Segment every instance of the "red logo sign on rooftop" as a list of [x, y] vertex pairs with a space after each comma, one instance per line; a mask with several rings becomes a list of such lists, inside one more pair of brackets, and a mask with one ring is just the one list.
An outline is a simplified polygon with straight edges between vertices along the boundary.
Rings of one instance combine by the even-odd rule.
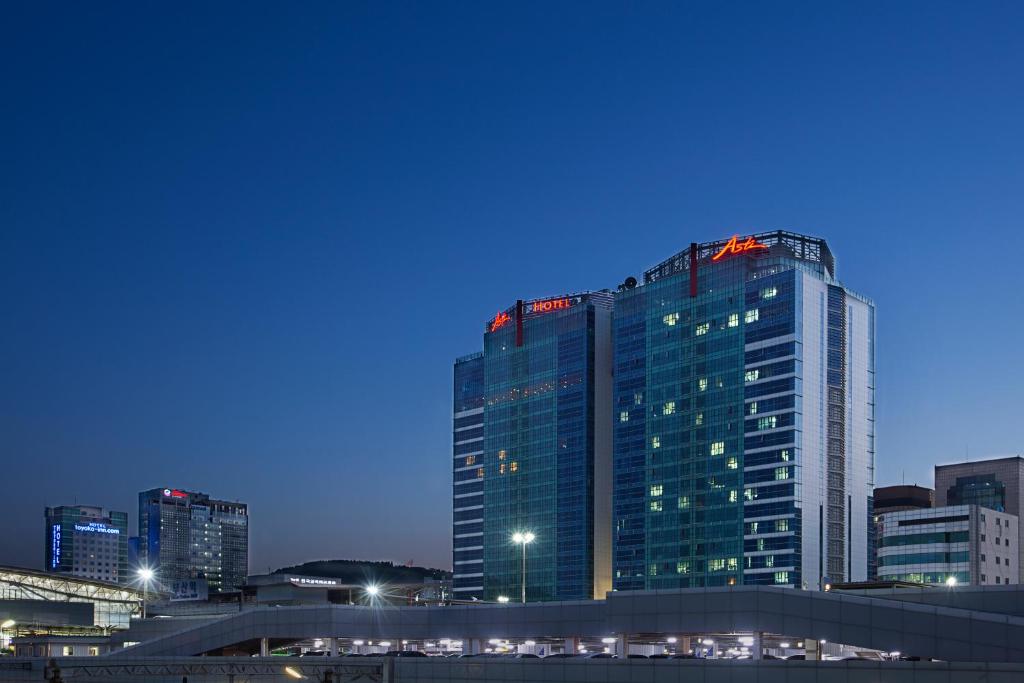
[[495, 317], [490, 326], [490, 331], [493, 332], [501, 328], [510, 321], [510, 315], [506, 312], [499, 312]]
[[722, 248], [721, 250], [712, 257], [712, 261], [718, 261], [726, 256], [735, 255], [760, 250], [768, 250], [768, 246], [759, 242], [752, 236], [740, 243], [738, 235], [734, 235]]

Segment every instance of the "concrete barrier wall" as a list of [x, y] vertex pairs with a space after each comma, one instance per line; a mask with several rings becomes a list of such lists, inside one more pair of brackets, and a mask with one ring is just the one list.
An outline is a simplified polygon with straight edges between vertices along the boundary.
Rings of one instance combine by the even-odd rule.
[[687, 660], [594, 660], [579, 659], [559, 660], [440, 659], [396, 659], [393, 683], [493, 683], [497, 681], [511, 681], [545, 683], [591, 682], [608, 683], [961, 683], [1021, 683], [1024, 679], [1024, 664], [991, 664], [928, 662], [846, 662]]
[[[109, 670], [102, 670], [101, 658], [67, 658], [58, 660], [65, 674], [65, 681], [88, 680], [98, 683], [182, 683], [182, 664], [202, 665], [212, 670], [221, 667], [270, 664], [268, 672], [235, 675], [237, 683], [296, 683], [282, 671], [284, 666], [292, 666], [304, 673], [306, 683], [319, 683], [326, 668], [340, 673], [347, 668], [347, 675], [334, 675], [337, 683], [383, 679], [383, 683], [489, 683], [511, 681], [526, 683], [961, 683], [1019, 683], [1024, 680], [1024, 664], [998, 664], [930, 662], [846, 662], [690, 660], [484, 659], [407, 658], [367, 660], [354, 666], [354, 660], [319, 658], [314, 662], [304, 658], [137, 658], [118, 665], [146, 666], [151, 673], [128, 675], [108, 661]], [[42, 682], [45, 660], [4, 658], [0, 663], [0, 683]], [[188, 672], [188, 683], [227, 683], [227, 669], [205, 673]], [[94, 667], [88, 672], [74, 669], [76, 665]], [[362, 669], [370, 675], [360, 677], [355, 669]]]

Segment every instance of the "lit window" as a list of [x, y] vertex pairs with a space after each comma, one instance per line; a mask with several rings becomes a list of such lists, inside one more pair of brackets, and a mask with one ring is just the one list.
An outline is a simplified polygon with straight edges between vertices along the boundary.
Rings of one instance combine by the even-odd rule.
[[712, 443], [710, 448], [710, 452], [712, 456], [720, 455], [724, 454], [724, 442], [718, 441]]
[[749, 529], [748, 533], [753, 535], [758, 533], [759, 522], [751, 522], [747, 524]]
[[772, 555], [770, 555], [765, 557], [765, 567], [769, 568], [774, 567], [775, 561], [775, 557]]
[[761, 538], [757, 539], [757, 550], [760, 551], [764, 551], [765, 549], [765, 539]]
[[761, 289], [760, 294], [761, 299], [769, 299], [774, 298], [777, 294], [777, 286], [769, 286]]
[[787, 449], [785, 449], [780, 452], [780, 459], [787, 462], [790, 461], [790, 451]]
[[624, 423], [629, 421], [629, 411], [621, 411], [619, 416], [620, 422]]
[[775, 526], [777, 532], [789, 532], [789, 519], [780, 519], [776, 521]]
[[738, 326], [739, 320], [738, 313], [731, 313], [728, 317], [728, 322], [727, 324], [730, 328]]
[[774, 476], [777, 481], [789, 479], [789, 467], [780, 467], [775, 469]]
[[737, 491], [735, 490], [730, 490], [728, 495], [728, 499], [729, 503], [736, 503], [738, 499], [737, 496]]
[[498, 455], [498, 459], [503, 461], [506, 457], [506, 451], [504, 450], [499, 450]]
[[734, 571], [738, 569], [738, 562], [737, 558], [728, 558], [726, 564], [726, 568], [730, 571]]
[[753, 370], [749, 370], [745, 372], [745, 382], [751, 382], [756, 381], [759, 377], [759, 372], [758, 368]]
[[695, 417], [695, 424], [700, 427], [703, 423], [703, 413], [701, 412], [702, 413], [697, 413]]
[[748, 501], [754, 500], [757, 496], [756, 489], [750, 488], [744, 489], [744, 499]]
[[725, 569], [726, 563], [724, 558], [715, 558], [708, 561], [708, 571], [721, 571]]
[[661, 496], [663, 493], [663, 485], [659, 484], [650, 486], [650, 496], [655, 497]]
[[689, 562], [677, 562], [676, 568], [677, 574], [689, 574]]
[[752, 401], [748, 406], [748, 415], [752, 415], [756, 414], [758, 410], [758, 406], [757, 401]]
[[518, 468], [518, 465], [516, 461], [514, 461], [510, 463], [510, 471], [513, 472], [517, 472]]
[[707, 378], [700, 378], [698, 381], [698, 387], [701, 392], [706, 391], [708, 383]]
[[649, 575], [651, 576], [655, 576], [659, 573], [658, 572], [657, 564], [653, 563], [652, 562], [649, 566]]
[[678, 509], [687, 509], [690, 505], [688, 496], [679, 496], [677, 505]]
[[736, 457], [730, 456], [726, 461], [726, 465], [727, 469], [735, 470], [738, 469], [738, 461]]
[[650, 510], [653, 512], [659, 512], [663, 510], [663, 506], [662, 501], [658, 500], [650, 501]]
[[476, 474], [477, 478], [484, 478], [484, 468], [480, 467], [482, 468], [478, 468]]
[[678, 322], [680, 315], [677, 311], [676, 313], [671, 313], [664, 316], [663, 319], [664, 324], [670, 326], [674, 326]]
[[772, 429], [776, 427], [777, 421], [777, 417], [775, 416], [760, 417], [757, 422], [757, 427], [759, 430]]
[[470, 455], [465, 457], [465, 464], [466, 466], [470, 466], [475, 464], [476, 459], [475, 455]]
[[501, 463], [499, 466], [499, 474], [504, 474], [506, 469], [505, 463]]
[[775, 584], [789, 584], [789, 572], [786, 571], [774, 572], [774, 580]]
[[745, 312], [745, 323], [751, 323], [759, 320], [759, 309], [752, 309]]
[[651, 442], [652, 448], [656, 449], [661, 447], [660, 436], [653, 436]]
[[709, 328], [709, 323], [702, 323], [696, 327], [695, 334], [696, 336], [700, 336], [704, 335], [708, 332]]
[[642, 392], [638, 392], [634, 394], [634, 401], [635, 405], [642, 405], [643, 401], [643, 394]]
[[668, 401], [663, 406], [663, 415], [669, 415], [674, 413], [676, 405], [674, 401]]

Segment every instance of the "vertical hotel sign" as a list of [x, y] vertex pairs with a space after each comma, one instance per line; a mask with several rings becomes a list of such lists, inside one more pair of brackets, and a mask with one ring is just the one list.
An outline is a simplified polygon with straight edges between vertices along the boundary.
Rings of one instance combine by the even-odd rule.
[[51, 533], [52, 537], [51, 560], [52, 568], [56, 568], [59, 566], [61, 558], [61, 524], [53, 524]]

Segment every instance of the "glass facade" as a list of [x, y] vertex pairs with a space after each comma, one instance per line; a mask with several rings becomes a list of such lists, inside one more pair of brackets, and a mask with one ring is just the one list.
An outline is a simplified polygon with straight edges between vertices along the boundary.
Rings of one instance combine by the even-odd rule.
[[483, 446], [484, 428], [484, 361], [482, 352], [456, 359], [454, 367], [453, 422], [453, 592], [455, 599], [481, 599], [483, 595], [483, 582], [484, 454]]
[[609, 409], [610, 382], [598, 382], [597, 374], [610, 375], [610, 293], [594, 293], [517, 305], [503, 325], [490, 324], [484, 338], [484, 522], [484, 596], [491, 601], [501, 596], [520, 600], [523, 580], [523, 546], [512, 542], [515, 532], [532, 533], [534, 540], [526, 546], [526, 594], [529, 601], [590, 599], [596, 592], [595, 545], [601, 545], [600, 532], [595, 526], [595, 463], [602, 449], [610, 454], [610, 445], [597, 439], [600, 406]]
[[154, 489], [139, 494], [139, 563], [155, 570], [158, 581], [165, 584], [186, 579], [207, 579], [211, 591], [229, 590], [244, 585], [248, 572], [248, 526], [247, 505], [243, 503], [215, 500], [204, 494], [172, 489]]
[[[482, 425], [470, 404], [460, 405], [460, 365], [456, 364], [454, 501], [456, 584], [468, 593], [482, 588], [485, 599], [520, 597], [523, 547], [511, 541], [515, 532], [532, 532], [536, 539], [527, 546], [527, 598], [533, 600], [603, 597], [606, 585], [622, 590], [762, 584], [814, 589], [830, 582], [866, 580], [874, 568], [876, 543], [873, 514], [874, 428], [874, 306], [835, 279], [835, 260], [824, 240], [780, 231], [692, 246], [646, 272], [640, 285], [631, 277], [616, 291], [518, 303], [489, 320], [484, 337]], [[480, 533], [482, 549], [464, 540], [466, 533]], [[482, 550], [482, 572], [469, 570]], [[479, 495], [482, 507], [468, 504]]]
[[754, 236], [763, 247], [752, 253], [717, 257], [726, 243], [696, 245], [646, 273], [644, 286], [621, 289], [616, 296], [614, 319], [614, 586], [619, 590], [758, 584], [819, 588], [825, 575], [852, 580], [866, 579], [873, 553], [869, 549], [873, 465], [873, 306], [839, 286], [833, 278], [834, 262], [823, 241], [785, 233]]

